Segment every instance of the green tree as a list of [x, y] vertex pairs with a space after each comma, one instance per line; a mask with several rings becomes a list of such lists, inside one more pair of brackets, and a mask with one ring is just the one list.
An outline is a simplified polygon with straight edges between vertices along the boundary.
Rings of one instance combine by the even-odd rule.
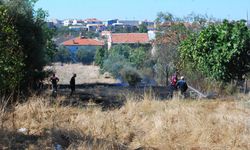
[[77, 61], [82, 63], [85, 64], [91, 64], [94, 60], [95, 54], [95, 50], [91, 49], [87, 49], [81, 48], [76, 52]]
[[139, 32], [142, 33], [147, 33], [148, 31], [146, 23], [144, 23], [144, 22], [140, 24], [139, 27]]
[[130, 50], [129, 60], [133, 66], [134, 65], [137, 69], [142, 69], [144, 65], [145, 62], [147, 62], [145, 61], [149, 59], [149, 55], [148, 50], [143, 47], [139, 47], [135, 49], [131, 51]]
[[130, 46], [126, 45], [121, 45], [122, 44], [118, 45], [115, 45], [110, 49], [108, 54], [109, 56], [116, 55], [120, 55], [124, 57], [126, 59], [128, 59], [131, 51], [132, 51], [132, 48]]
[[103, 66], [104, 60], [106, 59], [107, 55], [107, 49], [105, 47], [101, 47], [97, 49], [95, 55], [95, 59], [94, 57], [95, 61], [95, 64], [100, 66], [101, 69]]
[[8, 14], [8, 12], [7, 8], [2, 5], [0, 5], [0, 95], [5, 94], [18, 87], [23, 76], [22, 73], [24, 65], [23, 60], [23, 56], [22, 49], [19, 45], [19, 38], [17, 34], [17, 32], [11, 18]]
[[[6, 74], [0, 76], [5, 76], [1, 79], [9, 86], [12, 86], [10, 90], [15, 90], [14, 85], [18, 86], [24, 91], [33, 86], [39, 78], [42, 78], [43, 72], [43, 68], [46, 64], [46, 56], [49, 54], [48, 49], [52, 47], [52, 42], [50, 34], [45, 20], [47, 15], [47, 13], [40, 9], [36, 11], [34, 9], [34, 5], [37, 0], [12, 0], [10, 1], [2, 1], [1, 10], [1, 28], [3, 36], [2, 37], [2, 42], [0, 47], [1, 51], [1, 56], [4, 58], [9, 58], [8, 63], [3, 61], [3, 64], [1, 64], [1, 68], [5, 68], [6, 73], [8, 72], [12, 74], [12, 79], [6, 78], [10, 75]], [[7, 80], [16, 81], [14, 82], [7, 83]], [[8, 35], [5, 34], [8, 33]]]
[[60, 46], [58, 50], [55, 54], [54, 59], [55, 62], [59, 62], [58, 61], [62, 63], [68, 63], [72, 61], [72, 55], [70, 51], [67, 47], [63, 46]]
[[184, 63], [189, 62], [205, 75], [208, 77], [218, 80], [222, 80], [228, 82], [234, 79], [238, 80], [242, 80], [243, 76], [250, 72], [250, 31], [247, 27], [245, 21], [230, 22], [224, 19], [223, 23], [211, 25], [206, 28], [199, 33], [201, 34], [194, 34], [184, 41], [181, 45], [180, 49], [181, 57]]

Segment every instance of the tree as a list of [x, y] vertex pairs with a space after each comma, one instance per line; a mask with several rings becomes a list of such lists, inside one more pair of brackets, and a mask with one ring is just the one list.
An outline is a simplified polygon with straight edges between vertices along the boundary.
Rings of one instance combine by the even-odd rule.
[[[8, 68], [20, 68], [15, 71], [18, 77], [13, 76], [18, 83], [16, 84], [24, 91], [33, 86], [42, 76], [43, 72], [43, 68], [46, 64], [46, 57], [48, 53], [49, 55], [48, 49], [51, 48], [51, 41], [52, 36], [49, 36], [47, 25], [45, 20], [47, 13], [40, 9], [36, 11], [34, 9], [34, 4], [37, 0], [12, 0], [10, 1], [3, 1], [2, 7], [5, 9], [1, 15], [1, 17], [3, 16], [6, 18], [1, 18], [3, 33], [12, 32], [7, 36], [3, 36], [3, 41], [6, 43], [3, 43], [4, 47], [1, 47], [1, 52], [6, 52], [2, 56], [6, 58], [12, 58], [8, 60], [10, 67], [6, 64], [1, 64], [5, 69]], [[5, 40], [9, 38], [13, 38], [8, 41]], [[13, 87], [12, 90], [16, 90]], [[4, 29], [8, 28], [8, 30]]]
[[85, 64], [91, 64], [94, 60], [95, 54], [95, 50], [91, 49], [87, 49], [81, 48], [76, 52], [77, 61], [82, 63]]
[[55, 58], [54, 60], [55, 62], [60, 61], [62, 63], [67, 63], [72, 61], [72, 55], [69, 49], [64, 46], [60, 46], [54, 57]]
[[181, 45], [180, 50], [181, 56], [183, 63], [190, 62], [200, 71], [206, 76], [217, 80], [221, 80], [227, 82], [231, 81], [233, 79], [238, 80], [242, 80], [243, 76], [250, 72], [250, 30], [246, 27], [245, 21], [230, 22], [224, 19], [223, 23], [219, 24], [210, 25], [198, 34], [194, 34], [184, 41]]
[[16, 31], [8, 12], [7, 8], [2, 5], [0, 5], [0, 95], [5, 94], [18, 87], [23, 76], [21, 75], [24, 66], [22, 49], [19, 45], [18, 40], [19, 42], [19, 38]]
[[96, 52], [94, 60], [95, 58], [95, 64], [100, 66], [101, 69], [103, 66], [104, 60], [105, 60], [107, 56], [107, 52], [106, 48], [102, 47], [101, 47], [97, 49]]
[[133, 66], [134, 65], [137, 69], [142, 69], [144, 65], [145, 62], [147, 62], [145, 61], [149, 59], [149, 54], [147, 49], [143, 47], [139, 47], [137, 48], [133, 49], [135, 50], [130, 51], [129, 60]]
[[145, 22], [144, 22], [140, 24], [139, 27], [139, 32], [142, 33], [147, 33], [148, 31], [147, 26]]
[[175, 72], [178, 68], [179, 56], [178, 48], [182, 40], [184, 40], [190, 32], [188, 28], [185, 26], [184, 21], [181, 21], [181, 19], [175, 17], [171, 14], [169, 13], [165, 13], [159, 12], [157, 18], [156, 17], [157, 30], [160, 31], [156, 34], [156, 38], [155, 42], [156, 46], [155, 58], [157, 63], [155, 69], [156, 75], [157, 73], [157, 78], [158, 82], [162, 83], [162, 84], [167, 82], [166, 80], [166, 76], [171, 73]]
[[121, 45], [116, 45], [112, 47], [109, 51], [109, 55], [108, 53], [109, 56], [116, 55], [120, 55], [124, 57], [126, 59], [128, 59], [131, 51], [132, 51], [132, 48], [130, 46], [126, 45], [123, 45], [119, 44]]

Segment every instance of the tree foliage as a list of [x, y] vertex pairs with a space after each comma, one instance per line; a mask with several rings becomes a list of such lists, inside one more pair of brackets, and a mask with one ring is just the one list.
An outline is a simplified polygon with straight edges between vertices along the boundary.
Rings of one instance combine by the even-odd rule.
[[230, 22], [224, 19], [223, 23], [219, 24], [210, 25], [198, 34], [194, 34], [187, 39], [181, 44], [180, 51], [183, 62], [187, 61], [192, 63], [199, 70], [207, 76], [217, 80], [229, 81], [232, 79], [241, 80], [245, 74], [247, 74], [250, 70], [250, 30], [246, 27], [245, 21]]
[[55, 62], [59, 62], [58, 61], [62, 63], [68, 63], [72, 61], [72, 55], [69, 49], [64, 46], [60, 46], [56, 53], [55, 52], [54, 60]]
[[147, 33], [148, 31], [146, 23], [144, 23], [144, 22], [140, 24], [139, 27], [139, 32], [142, 33]]
[[23, 76], [19, 73], [22, 71], [24, 65], [23, 60], [23, 55], [21, 47], [19, 45], [18, 38], [14, 24], [12, 23], [12, 19], [8, 15], [8, 11], [5, 7], [0, 5], [0, 92], [4, 92], [4, 93], [11, 89], [13, 89], [18, 86], [22, 77]]
[[[33, 8], [36, 0], [10, 0], [8, 1], [3, 1], [1, 8], [0, 22], [1, 26], [1, 36], [0, 40], [1, 44], [0, 49], [1, 53], [1, 57], [8, 58], [8, 63], [7, 60], [1, 59], [0, 68], [4, 68], [5, 71], [0, 70], [1, 74], [1, 79], [4, 84], [4, 86], [9, 88], [9, 90], [13, 90], [19, 85], [23, 91], [24, 90], [30, 87], [40, 78], [43, 73], [43, 68], [46, 64], [46, 57], [48, 58], [50, 54], [48, 51], [53, 46], [52, 37], [52, 32], [50, 32], [45, 21], [47, 14], [46, 12], [40, 9], [36, 11]], [[13, 80], [16, 82], [10, 82]], [[11, 76], [11, 80], [9, 76]]]
[[96, 51], [94, 60], [96, 65], [99, 65], [101, 69], [103, 66], [104, 60], [106, 59], [107, 55], [107, 51], [105, 47], [101, 47], [96, 50]]
[[95, 53], [96, 51], [92, 49], [86, 49], [80, 48], [76, 53], [77, 61], [82, 63], [85, 64], [90, 64], [94, 61]]

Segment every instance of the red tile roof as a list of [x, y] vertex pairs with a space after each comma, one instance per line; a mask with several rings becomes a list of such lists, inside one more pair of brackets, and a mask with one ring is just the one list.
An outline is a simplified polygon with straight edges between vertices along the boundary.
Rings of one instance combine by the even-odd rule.
[[147, 33], [116, 33], [112, 34], [112, 43], [149, 43], [149, 38]]
[[78, 37], [78, 38], [73, 39], [63, 42], [63, 45], [66, 46], [78, 45], [81, 46], [103, 46], [104, 44], [104, 42], [102, 41], [97, 40], [93, 39], [89, 39], [83, 38]]

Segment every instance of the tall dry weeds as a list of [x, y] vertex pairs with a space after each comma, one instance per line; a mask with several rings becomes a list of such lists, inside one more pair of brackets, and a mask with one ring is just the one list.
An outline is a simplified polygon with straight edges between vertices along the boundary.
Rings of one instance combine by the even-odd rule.
[[[47, 99], [33, 97], [27, 103], [18, 105], [13, 113], [8, 116], [15, 114], [15, 124], [16, 128], [27, 128], [28, 131], [23, 138], [24, 143], [23, 147], [34, 149], [42, 147], [52, 148], [57, 144], [69, 149], [168, 149], [250, 149], [250, 101], [249, 97], [238, 97], [243, 100], [215, 100], [211, 101], [207, 100], [201, 100], [197, 101], [191, 100], [180, 100], [176, 99], [169, 101], [161, 101], [157, 100], [149, 94], [145, 94], [143, 98], [137, 97], [138, 98], [130, 97], [124, 105], [119, 109], [104, 111], [99, 107], [84, 108], [62, 107], [57, 103], [53, 104], [49, 103]], [[4, 122], [4, 131], [13, 133], [11, 119]], [[10, 146], [14, 147], [18, 145], [18, 140], [14, 139], [11, 143], [7, 145], [2, 142], [0, 144], [6, 147]], [[31, 136], [36, 136], [37, 140], [33, 141], [28, 138]], [[10, 136], [5, 136], [5, 139], [0, 138], [0, 141], [7, 141]], [[60, 97], [57, 101], [63, 101], [66, 97]]]

